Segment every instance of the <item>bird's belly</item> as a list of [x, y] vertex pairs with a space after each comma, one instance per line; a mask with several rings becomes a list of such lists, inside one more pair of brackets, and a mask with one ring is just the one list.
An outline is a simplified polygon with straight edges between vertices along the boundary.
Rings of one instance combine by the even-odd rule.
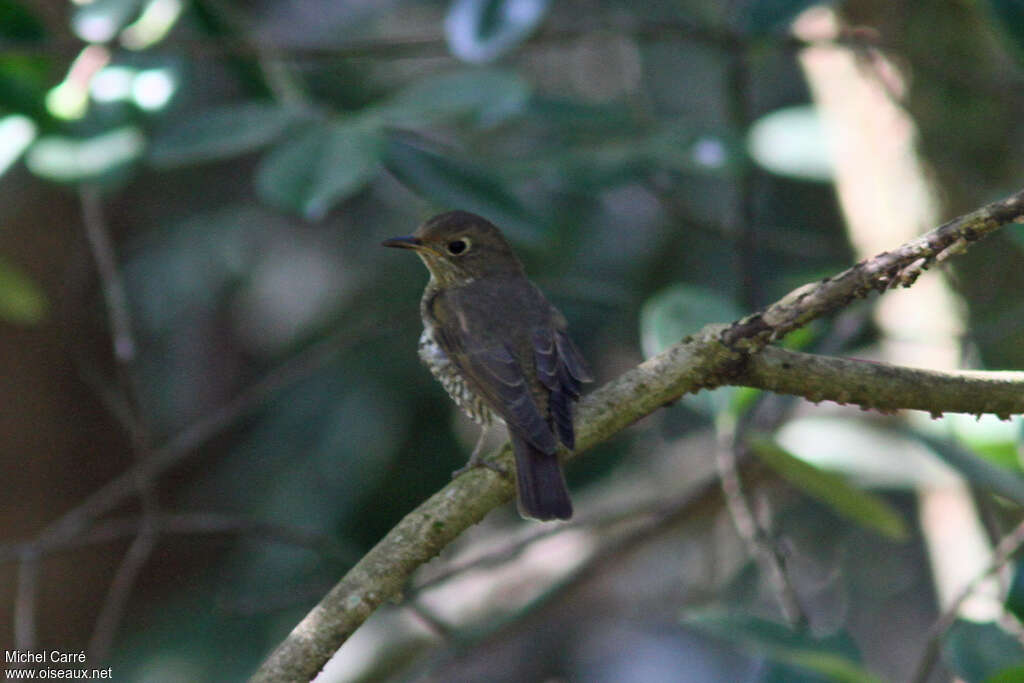
[[480, 398], [472, 391], [463, 379], [459, 370], [450, 360], [446, 353], [437, 343], [429, 329], [424, 329], [419, 341], [418, 352], [421, 359], [456, 404], [472, 419], [477, 423], [486, 426], [500, 420]]

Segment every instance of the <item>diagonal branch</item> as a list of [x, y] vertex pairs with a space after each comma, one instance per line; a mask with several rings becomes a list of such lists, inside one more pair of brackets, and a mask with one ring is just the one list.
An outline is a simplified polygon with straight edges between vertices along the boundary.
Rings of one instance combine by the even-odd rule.
[[[577, 453], [606, 440], [648, 414], [692, 391], [740, 382], [759, 367], [750, 358], [774, 340], [820, 316], [842, 308], [855, 299], [899, 285], [910, 286], [925, 269], [965, 250], [969, 245], [1007, 223], [1024, 221], [1024, 190], [958, 218], [894, 250], [859, 263], [835, 277], [803, 286], [764, 310], [728, 326], [709, 326], [587, 395], [578, 407]], [[414, 570], [434, 557], [464, 530], [482, 519], [491, 509], [513, 497], [513, 483], [488, 469], [478, 468], [454, 480], [403, 519], [345, 575], [266, 660], [250, 681], [258, 682], [310, 680], [345, 641], [383, 602], [399, 595]], [[511, 468], [511, 450], [506, 443], [499, 456], [500, 463]], [[967, 412], [980, 412], [983, 398]], [[867, 407], [875, 407], [876, 396], [870, 396]], [[833, 383], [842, 387], [843, 377]]]
[[845, 306], [853, 299], [864, 298], [874, 291], [882, 292], [897, 286], [909, 287], [929, 267], [964, 252], [971, 244], [1010, 222], [1024, 222], [1024, 189], [1006, 198], [954, 219], [890, 252], [885, 252], [860, 262], [839, 274], [798, 288], [764, 310], [735, 323], [723, 337], [725, 343], [738, 345], [749, 351], [754, 351], [821, 316]]

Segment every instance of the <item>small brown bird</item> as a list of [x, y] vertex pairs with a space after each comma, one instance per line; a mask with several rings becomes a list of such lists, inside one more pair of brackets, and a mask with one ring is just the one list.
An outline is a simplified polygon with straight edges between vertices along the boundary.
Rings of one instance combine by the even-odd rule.
[[523, 266], [497, 227], [478, 215], [463, 211], [454, 211], [430, 218], [410, 236], [387, 239], [382, 245], [415, 250], [431, 273], [420, 306], [424, 329], [418, 345], [421, 358], [458, 406], [484, 429], [466, 468], [480, 465], [480, 451], [487, 426], [496, 418], [505, 422], [514, 448], [519, 511], [524, 516], [543, 520], [571, 518], [572, 505], [557, 454], [559, 441], [571, 450], [575, 444], [572, 407], [580, 395], [581, 384], [592, 380], [585, 362], [568, 335], [566, 319], [526, 277]]

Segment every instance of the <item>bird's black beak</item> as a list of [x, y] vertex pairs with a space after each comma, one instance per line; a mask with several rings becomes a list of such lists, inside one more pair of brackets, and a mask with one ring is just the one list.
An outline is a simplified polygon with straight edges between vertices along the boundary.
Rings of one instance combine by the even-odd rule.
[[389, 247], [411, 249], [417, 249], [421, 248], [423, 244], [420, 238], [415, 237], [410, 235], [411, 236], [404, 236], [387, 239], [382, 242], [382, 246]]

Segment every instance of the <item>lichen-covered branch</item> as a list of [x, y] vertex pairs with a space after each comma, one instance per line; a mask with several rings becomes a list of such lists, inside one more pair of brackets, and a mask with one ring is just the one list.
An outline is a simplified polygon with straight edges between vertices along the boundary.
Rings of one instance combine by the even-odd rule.
[[[1024, 189], [1010, 197], [956, 219], [896, 249], [863, 261], [837, 276], [801, 287], [761, 312], [727, 326], [709, 326], [587, 395], [579, 406], [577, 416], [577, 453], [604, 441], [641, 418], [693, 391], [729, 384], [758, 382], [817, 400], [834, 398], [826, 392], [825, 376], [836, 392], [846, 383], [842, 368], [851, 367], [851, 380], [864, 382], [863, 388], [849, 387], [849, 403], [858, 395], [867, 407], [890, 409], [912, 407], [937, 412], [960, 409], [969, 412], [986, 412], [990, 404], [999, 415], [1021, 410], [1004, 401], [1006, 388], [1021, 383], [1014, 372], [1007, 381], [975, 376], [976, 402], [934, 403], [911, 395], [913, 371], [879, 365], [874, 376], [864, 371], [865, 362], [828, 360], [821, 366], [806, 364], [782, 366], [784, 356], [772, 352], [756, 360], [751, 356], [776, 339], [818, 317], [846, 306], [851, 300], [898, 285], [910, 286], [924, 269], [959, 252], [1001, 225], [1024, 218]], [[493, 508], [513, 497], [513, 483], [488, 469], [478, 468], [457, 478], [410, 513], [353, 567], [272, 653], [251, 680], [261, 683], [312, 679], [332, 655], [380, 604], [399, 595], [412, 573]], [[942, 392], [938, 385], [969, 381], [961, 374], [930, 373], [927, 395], [933, 398]], [[905, 392], [891, 392], [882, 404], [879, 392], [866, 393], [893, 370]], [[510, 449], [506, 446], [498, 457], [499, 463], [512, 467]], [[799, 389], [805, 378], [813, 388], [810, 393]]]
[[897, 286], [910, 287], [927, 267], [964, 252], [969, 245], [1010, 222], [1024, 222], [1024, 189], [1015, 194], [957, 218], [889, 252], [885, 252], [860, 262], [840, 274], [798, 288], [764, 310], [734, 323], [723, 337], [723, 341], [749, 351], [759, 350], [771, 342], [823, 315], [847, 305], [852, 300], [866, 297], [873, 292], [882, 292]]
[[873, 361], [824, 357], [766, 346], [763, 351], [750, 357], [745, 369], [731, 380], [735, 384], [769, 390], [776, 393], [798, 395], [814, 402], [828, 400], [843, 404], [853, 404], [883, 412], [901, 409], [913, 409], [926, 411], [937, 417], [945, 412], [983, 414], [993, 414], [1005, 419], [1015, 414], [1024, 414], [1024, 372], [996, 371], [965, 371], [943, 372], [897, 366]]

